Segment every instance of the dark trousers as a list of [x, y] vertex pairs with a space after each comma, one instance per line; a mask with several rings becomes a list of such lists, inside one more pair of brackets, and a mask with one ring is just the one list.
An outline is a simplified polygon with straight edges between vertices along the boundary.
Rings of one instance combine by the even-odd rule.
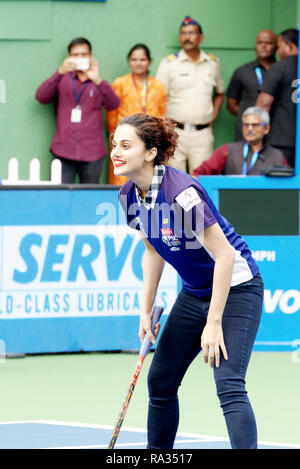
[[103, 164], [103, 157], [102, 159], [90, 162], [84, 162], [72, 160], [53, 155], [53, 158], [61, 160], [62, 166], [62, 184], [73, 184], [77, 173], [79, 176], [79, 180], [81, 184], [98, 184], [99, 182]]
[[[200, 341], [201, 335], [206, 322], [210, 300], [210, 296], [202, 299], [192, 295], [185, 290], [181, 290], [166, 322], [153, 357], [148, 376], [149, 401], [148, 422], [148, 449], [169, 449], [173, 448], [179, 421], [179, 409], [177, 393], [182, 380], [191, 363], [201, 350]], [[225, 419], [232, 448], [239, 449], [255, 449], [257, 445], [257, 434], [255, 418], [245, 387], [245, 376], [261, 316], [263, 296], [263, 282], [259, 273], [255, 278], [250, 281], [231, 288], [223, 315], [222, 324], [225, 344], [228, 355], [228, 361], [222, 357], [219, 368], [214, 367], [214, 376], [217, 393]], [[199, 383], [199, 401], [205, 406], [205, 396], [201, 396], [201, 383]], [[195, 419], [197, 412], [197, 402], [195, 402]]]

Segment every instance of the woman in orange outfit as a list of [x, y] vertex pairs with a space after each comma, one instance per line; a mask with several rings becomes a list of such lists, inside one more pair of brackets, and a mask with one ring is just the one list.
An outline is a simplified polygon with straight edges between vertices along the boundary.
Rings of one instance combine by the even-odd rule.
[[[151, 58], [149, 48], [143, 44], [137, 44], [132, 47], [127, 56], [131, 72], [123, 76], [116, 78], [112, 84], [112, 87], [115, 93], [120, 99], [120, 106], [115, 110], [106, 112], [107, 122], [107, 126], [109, 133], [114, 131], [121, 119], [130, 115], [137, 113], [143, 113], [152, 115], [156, 117], [164, 117], [166, 110], [166, 92], [164, 84], [153, 77], [149, 75], [149, 67], [151, 63]], [[129, 179], [124, 176], [115, 176], [113, 173], [113, 166], [110, 160], [109, 166], [108, 179], [109, 184], [122, 185]]]

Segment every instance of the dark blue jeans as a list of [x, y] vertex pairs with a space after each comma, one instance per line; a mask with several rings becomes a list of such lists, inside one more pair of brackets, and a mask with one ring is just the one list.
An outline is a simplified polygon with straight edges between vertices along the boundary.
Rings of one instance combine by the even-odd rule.
[[[201, 350], [200, 339], [206, 320], [211, 297], [199, 298], [182, 289], [166, 322], [153, 357], [148, 376], [149, 403], [148, 420], [148, 448], [155, 449], [169, 449], [173, 448], [179, 421], [179, 409], [177, 393], [182, 380], [191, 363]], [[257, 449], [257, 433], [255, 417], [245, 389], [245, 377], [250, 358], [261, 317], [263, 297], [263, 283], [260, 273], [254, 279], [231, 288], [223, 315], [222, 324], [225, 343], [228, 355], [228, 361], [222, 357], [219, 368], [214, 367], [214, 376], [217, 393], [225, 419], [232, 449]]]

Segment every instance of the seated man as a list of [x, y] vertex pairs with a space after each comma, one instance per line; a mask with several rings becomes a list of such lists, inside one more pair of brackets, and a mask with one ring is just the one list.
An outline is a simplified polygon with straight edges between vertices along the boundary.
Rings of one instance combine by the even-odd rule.
[[261, 108], [255, 106], [247, 108], [242, 115], [242, 126], [243, 140], [238, 141], [225, 144], [216, 149], [212, 156], [201, 164], [194, 172], [192, 176], [221, 174], [228, 175], [260, 175], [265, 168], [271, 167], [277, 165], [287, 165], [284, 155], [281, 151], [269, 145], [264, 143], [264, 137], [270, 132], [270, 118], [268, 112]]

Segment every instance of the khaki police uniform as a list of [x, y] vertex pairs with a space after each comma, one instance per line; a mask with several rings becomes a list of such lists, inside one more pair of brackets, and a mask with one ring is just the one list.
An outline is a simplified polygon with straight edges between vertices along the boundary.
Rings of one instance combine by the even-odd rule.
[[[191, 60], [183, 49], [177, 54], [172, 54], [164, 58], [159, 65], [156, 78], [165, 84], [167, 92], [167, 105], [166, 116], [181, 124], [181, 128], [177, 129], [179, 135], [178, 146], [175, 153], [175, 158], [170, 159], [167, 164], [187, 172], [186, 164], [191, 175], [194, 169], [213, 154], [214, 135], [210, 126], [213, 114], [213, 93], [224, 94], [224, 83], [220, 66], [217, 58], [207, 54], [201, 50], [198, 62]], [[194, 127], [198, 125], [199, 131]]]

